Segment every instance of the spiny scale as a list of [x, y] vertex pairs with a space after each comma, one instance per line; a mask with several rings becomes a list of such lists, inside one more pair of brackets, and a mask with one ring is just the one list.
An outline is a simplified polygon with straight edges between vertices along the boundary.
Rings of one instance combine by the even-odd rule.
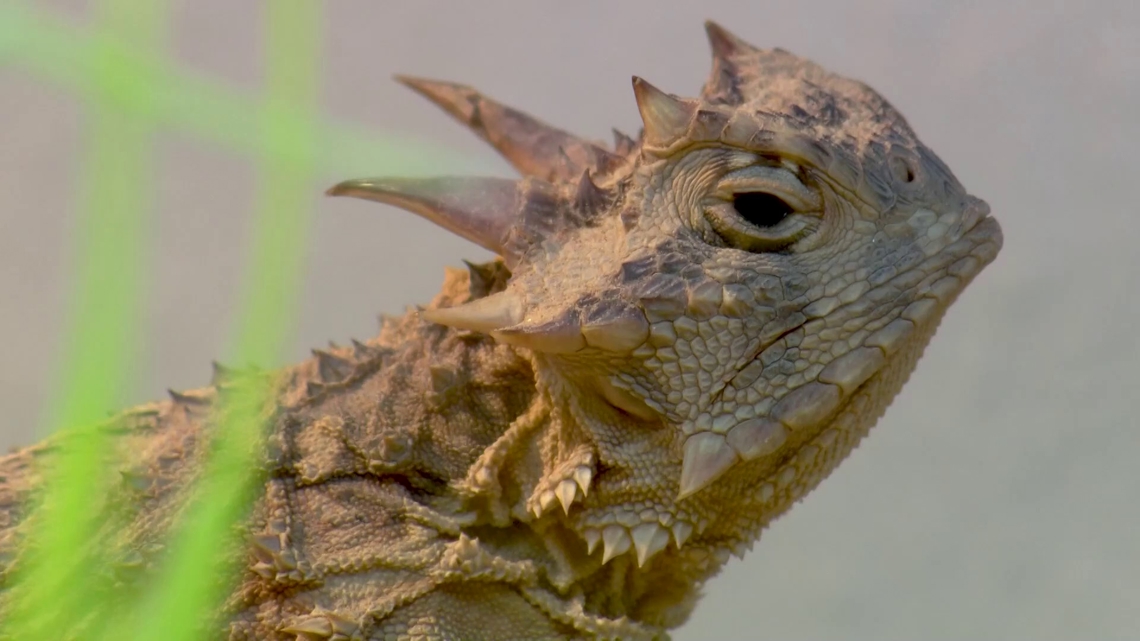
[[657, 523], [648, 522], [635, 526], [630, 533], [636, 553], [639, 567], [644, 567], [651, 558], [666, 547], [670, 539], [669, 533]]
[[602, 564], [605, 564], [617, 556], [624, 554], [630, 550], [632, 545], [632, 540], [626, 528], [620, 525], [608, 525], [602, 530], [603, 554]]
[[584, 170], [579, 180], [574, 199], [574, 203], [575, 207], [583, 211], [590, 212], [598, 211], [610, 202], [610, 195], [595, 184], [588, 170]]
[[616, 153], [622, 156], [627, 156], [636, 148], [637, 144], [632, 138], [616, 128], [612, 130], [614, 141], [614, 149]]
[[569, 515], [570, 509], [577, 495], [577, 486], [574, 480], [570, 479], [563, 479], [558, 485], [555, 491], [560, 503], [562, 506], [565, 514]]
[[665, 148], [685, 135], [689, 125], [698, 108], [698, 102], [676, 97], [662, 91], [636, 75], [633, 79], [633, 87], [639, 111], [645, 127], [645, 142], [654, 147]]
[[424, 310], [420, 314], [430, 322], [466, 330], [488, 333], [517, 325], [522, 319], [525, 312], [522, 301], [515, 295], [508, 292], [502, 292], [455, 307]]
[[339, 356], [328, 351], [314, 348], [310, 351], [317, 358], [318, 366], [318, 374], [323, 382], [327, 383], [338, 382], [350, 376], [353, 372], [355, 368], [355, 364], [350, 360]]
[[735, 57], [757, 52], [756, 48], [736, 36], [717, 24], [710, 20], [705, 22], [706, 32], [714, 58], [714, 62], [729, 62]]
[[735, 450], [728, 444], [723, 436], [710, 432], [702, 432], [691, 436], [686, 440], [678, 499], [684, 499], [710, 484], [739, 461], [739, 457]]
[[586, 345], [579, 322], [574, 318], [565, 316], [554, 320], [532, 324], [521, 324], [491, 332], [498, 341], [544, 353], [557, 354], [571, 353], [583, 349]]
[[705, 98], [716, 104], [738, 105], [743, 101], [739, 88], [739, 72], [735, 60], [756, 52], [755, 48], [710, 21], [706, 23], [706, 29], [713, 56], [713, 69], [702, 93]]

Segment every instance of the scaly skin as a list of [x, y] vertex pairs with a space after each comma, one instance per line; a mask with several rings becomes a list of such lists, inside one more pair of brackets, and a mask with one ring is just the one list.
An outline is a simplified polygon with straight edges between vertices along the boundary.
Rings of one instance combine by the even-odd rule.
[[[865, 435], [901, 388], [948, 306], [1001, 248], [1001, 228], [875, 91], [781, 50], [757, 50], [710, 23], [714, 69], [698, 100], [675, 98], [636, 78], [633, 84], [646, 129], [636, 141], [618, 134], [613, 151], [558, 131], [462, 86], [409, 78], [401, 79], [488, 139], [524, 175], [524, 179], [357, 180], [330, 191], [403, 206], [501, 254], [502, 261], [448, 273], [441, 294], [426, 309], [386, 322], [379, 336], [365, 344], [333, 349], [281, 373], [281, 391], [265, 456], [265, 490], [251, 520], [245, 572], [223, 615], [231, 639], [411, 639], [662, 638], [687, 619], [703, 584], [756, 540], [764, 527], [815, 487]], [[167, 533], [213, 431], [208, 410], [225, 382], [221, 371], [212, 386], [126, 412], [115, 421], [125, 486], [114, 502], [143, 506], [123, 530], [123, 552], [145, 568]], [[20, 538], [21, 504], [38, 485], [34, 462], [46, 448], [37, 445], [0, 460], [6, 521], [2, 546], [12, 555]]]

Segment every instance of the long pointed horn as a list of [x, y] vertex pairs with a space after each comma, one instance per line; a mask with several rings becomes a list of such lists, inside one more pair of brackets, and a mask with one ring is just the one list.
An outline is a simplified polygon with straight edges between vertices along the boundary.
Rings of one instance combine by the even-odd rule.
[[590, 142], [542, 122], [527, 114], [502, 104], [465, 85], [405, 76], [396, 76], [397, 80], [428, 99], [469, 128], [494, 147], [522, 174], [553, 181], [575, 179], [587, 168], [597, 169], [613, 163], [609, 152]]
[[349, 180], [338, 184], [328, 190], [326, 194], [334, 196], [349, 196], [388, 204], [410, 211], [464, 238], [498, 254], [505, 255], [508, 234], [519, 218], [522, 201], [518, 182], [508, 179], [456, 177], [452, 178], [382, 178]]

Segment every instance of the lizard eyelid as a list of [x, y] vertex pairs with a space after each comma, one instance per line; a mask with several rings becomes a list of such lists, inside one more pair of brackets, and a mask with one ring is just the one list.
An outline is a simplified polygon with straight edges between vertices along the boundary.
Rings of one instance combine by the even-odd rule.
[[717, 234], [728, 244], [736, 248], [754, 252], [783, 250], [803, 237], [818, 226], [819, 216], [811, 214], [822, 210], [822, 199], [818, 192], [804, 184], [795, 173], [783, 166], [751, 165], [726, 175], [720, 180], [704, 207], [705, 218]]
[[777, 197], [795, 211], [802, 212], [819, 211], [822, 207], [822, 199], [819, 193], [805, 184], [796, 174], [783, 166], [751, 165], [727, 174], [718, 181], [713, 195], [722, 199], [731, 200], [738, 194], [764, 192]]
[[[741, 198], [730, 202], [719, 201], [706, 204], [703, 215], [717, 235], [731, 247], [752, 252], [771, 252], [784, 250], [817, 228], [820, 221], [820, 217], [791, 211], [786, 212], [778, 203], [784, 202], [779, 197], [762, 192], [754, 192], [747, 195], [743, 202], [750, 201], [768, 210], [761, 212], [754, 212], [761, 220], [742, 214], [737, 208]], [[763, 225], [768, 222], [773, 224]]]

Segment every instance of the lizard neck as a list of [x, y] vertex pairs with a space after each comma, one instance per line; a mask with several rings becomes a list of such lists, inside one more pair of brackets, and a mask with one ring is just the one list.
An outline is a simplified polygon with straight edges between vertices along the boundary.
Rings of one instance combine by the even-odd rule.
[[[917, 327], [910, 341], [821, 428], [790, 444], [788, 455], [742, 464], [725, 481], [682, 501], [676, 495], [684, 444], [680, 430], [618, 409], [602, 387], [561, 360], [519, 349], [531, 366], [534, 394], [529, 405], [473, 463], [458, 488], [480, 515], [471, 534], [491, 543], [502, 557], [537, 559], [550, 592], [573, 599], [589, 612], [616, 619], [625, 617], [663, 631], [683, 624], [697, 603], [700, 588], [734, 556], [744, 556], [766, 526], [821, 482], [847, 456], [879, 418], [910, 373], [938, 324], [937, 317]], [[646, 466], [643, 452], [656, 452], [654, 464]]]

